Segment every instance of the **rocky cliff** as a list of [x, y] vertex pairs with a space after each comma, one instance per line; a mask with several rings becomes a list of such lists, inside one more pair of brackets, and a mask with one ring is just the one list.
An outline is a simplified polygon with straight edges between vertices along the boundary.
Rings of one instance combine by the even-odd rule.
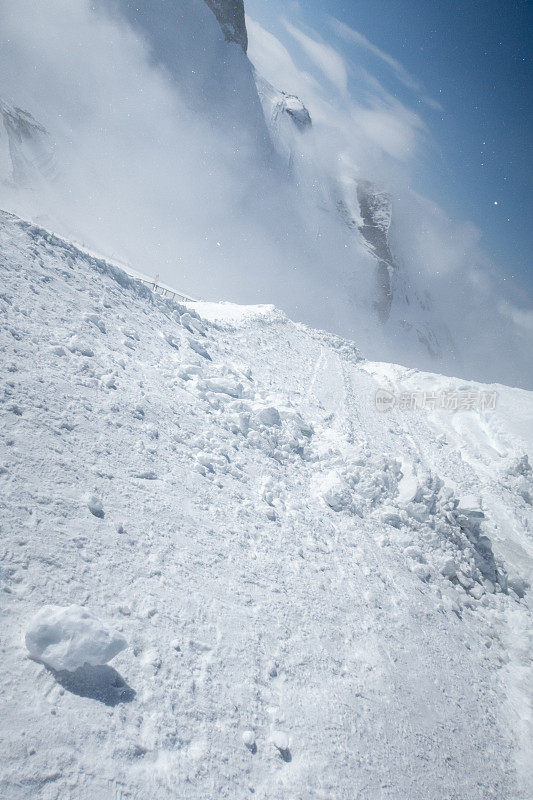
[[40, 174], [49, 175], [53, 170], [53, 156], [52, 147], [46, 130], [29, 112], [17, 107], [13, 107], [0, 100], [0, 118], [2, 122], [0, 129], [0, 179], [20, 185], [31, 184], [35, 177]]
[[391, 283], [392, 275], [396, 268], [390, 248], [387, 236], [391, 221], [391, 199], [387, 193], [382, 191], [369, 181], [363, 181], [357, 184], [357, 196], [362, 222], [359, 226], [359, 230], [363, 238], [378, 261], [377, 268], [377, 295], [374, 306], [379, 319], [383, 323], [389, 319], [392, 301], [392, 287]]
[[243, 0], [204, 0], [215, 15], [223, 31], [227, 41], [234, 42], [240, 45], [246, 54], [248, 42], [245, 20], [245, 13]]

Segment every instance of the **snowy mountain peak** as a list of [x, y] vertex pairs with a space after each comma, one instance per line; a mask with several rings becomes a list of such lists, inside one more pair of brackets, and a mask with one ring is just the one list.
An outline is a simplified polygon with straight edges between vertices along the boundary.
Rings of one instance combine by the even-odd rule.
[[[255, 72], [255, 80], [259, 97], [261, 101], [266, 121], [276, 146], [282, 151], [286, 147], [291, 148], [292, 137], [295, 132], [300, 133], [304, 132], [312, 127], [312, 121], [309, 111], [299, 97], [288, 92], [275, 88], [259, 74]], [[291, 123], [286, 129], [285, 127], [287, 121]]]

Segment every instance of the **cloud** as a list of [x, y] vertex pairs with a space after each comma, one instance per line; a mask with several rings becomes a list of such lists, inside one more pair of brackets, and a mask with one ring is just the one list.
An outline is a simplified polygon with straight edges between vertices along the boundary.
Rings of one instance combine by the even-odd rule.
[[[327, 218], [314, 201], [287, 178], [286, 170], [274, 154], [262, 114], [249, 62], [241, 50], [225, 41], [214, 15], [203, 2], [160, 6], [161, 28], [166, 32], [181, 13], [187, 18], [172, 31], [170, 51], [140, 25], [132, 27], [110, 0], [96, 6], [88, 0], [50, 0], [36, 7], [33, 0], [0, 0], [0, 70], [3, 88], [15, 104], [28, 110], [47, 127], [54, 142], [59, 174], [54, 182], [25, 193], [0, 179], [0, 206], [86, 245], [97, 252], [119, 260], [148, 275], [159, 273], [162, 280], [194, 296], [240, 302], [272, 302], [321, 329], [336, 319], [346, 332], [354, 332], [353, 306], [338, 307], [339, 289], [359, 249], [353, 243], [347, 248], [341, 221], [334, 215]], [[291, 70], [291, 60], [272, 38], [267, 46]], [[318, 98], [319, 86], [307, 73], [301, 73], [301, 80]], [[365, 276], [358, 283], [358, 295], [364, 307]], [[152, 0], [136, 0], [136, 6]]]
[[387, 65], [392, 71], [397, 79], [405, 86], [416, 93], [423, 96], [422, 98], [427, 105], [436, 110], [442, 110], [441, 104], [437, 101], [425, 95], [423, 88], [419, 81], [413, 77], [399, 61], [385, 51], [374, 44], [366, 37], [358, 31], [335, 18], [330, 18], [329, 23], [336, 34], [345, 41], [354, 44], [359, 47], [366, 50]]
[[387, 154], [398, 161], [405, 161], [415, 155], [420, 135], [424, 128], [423, 123], [417, 115], [398, 103], [386, 103], [374, 97], [370, 107], [358, 106], [354, 107], [353, 116], [354, 124], [364, 132], [368, 140], [378, 146]]
[[512, 320], [517, 327], [527, 333], [533, 332], [533, 311], [530, 309], [521, 309], [507, 301], [501, 301], [499, 308], [500, 312]]
[[425, 95], [421, 98], [425, 104], [433, 110], [442, 112], [444, 109], [441, 103], [435, 99]]
[[[242, 243], [247, 236], [261, 238], [260, 217], [273, 218], [273, 194], [261, 170], [265, 154], [261, 139], [264, 131], [253, 116], [253, 103], [260, 109], [253, 84], [244, 54], [226, 44], [216, 20], [205, 4], [197, 4], [195, 48], [186, 49], [190, 31], [177, 28], [175, 43], [182, 55], [183, 67], [189, 57], [190, 87], [174, 81], [164, 63], [164, 54], [150, 47], [146, 38], [102, 2], [97, 10], [87, 0], [50, 0], [37, 6], [30, 0], [18, 0], [16, 8], [7, 0], [0, 0], [0, 75], [15, 104], [29, 110], [48, 129], [56, 147], [59, 176], [39, 197], [12, 196], [9, 186], [0, 184], [0, 204], [24, 215], [38, 207], [40, 218], [66, 236], [71, 235], [108, 255], [130, 261], [140, 271], [156, 272], [193, 293], [203, 294], [211, 282], [221, 292], [232, 283], [227, 264], [233, 258], [235, 284], [249, 254]], [[246, 197], [262, 180], [271, 206], [268, 211]], [[229, 108], [233, 126], [230, 134], [223, 112]], [[214, 94], [221, 106], [210, 116]], [[244, 76], [240, 86], [233, 76]], [[196, 111], [194, 100], [206, 113]], [[265, 243], [261, 261], [269, 250]], [[273, 245], [271, 259], [278, 255]], [[216, 245], [223, 239], [224, 250]]]
[[381, 159], [377, 153], [384, 153], [399, 162], [412, 158], [416, 151], [425, 127], [419, 116], [387, 92], [377, 79], [363, 69], [356, 71], [360, 87], [354, 100], [346, 89], [344, 75], [336, 92], [331, 88], [329, 75], [327, 83], [314, 78], [306, 71], [302, 70], [282, 42], [253, 19], [248, 18], [249, 48], [249, 57], [260, 75], [278, 88], [298, 95], [310, 110], [314, 121], [328, 127], [327, 137], [345, 152], [354, 149], [353, 140], [357, 140], [356, 150], [359, 157], [364, 153], [364, 159], [370, 167]]
[[280, 89], [292, 92], [300, 92], [308, 87], [312, 87], [313, 92], [318, 92], [320, 88], [316, 80], [308, 73], [298, 68], [289, 52], [282, 42], [252, 18], [247, 15], [247, 26], [249, 43], [248, 50], [248, 56], [260, 75]]
[[340, 54], [331, 46], [318, 41], [305, 34], [286, 20], [283, 21], [286, 29], [294, 39], [298, 42], [309, 58], [323, 73], [336, 88], [343, 93], [347, 91], [347, 70], [344, 60]]

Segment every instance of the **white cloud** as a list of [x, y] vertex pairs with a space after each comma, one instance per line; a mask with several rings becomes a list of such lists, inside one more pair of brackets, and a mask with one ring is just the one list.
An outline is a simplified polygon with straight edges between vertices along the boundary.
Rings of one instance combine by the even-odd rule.
[[427, 105], [436, 110], [442, 110], [441, 104], [437, 101], [425, 95], [422, 86], [418, 80], [414, 78], [400, 62], [388, 53], [374, 44], [366, 37], [358, 31], [335, 18], [330, 18], [330, 24], [335, 33], [345, 41], [352, 43], [366, 50], [383, 62], [392, 70], [396, 78], [405, 86], [418, 94], [423, 94], [422, 98]]
[[530, 309], [521, 309], [507, 301], [502, 301], [499, 305], [500, 312], [512, 320], [517, 327], [528, 333], [533, 332], [533, 311]]
[[294, 62], [292, 57], [282, 42], [252, 18], [247, 15], [248, 45], [248, 56], [260, 75], [279, 89], [294, 93], [305, 91], [306, 87], [311, 87], [314, 92], [318, 92], [320, 88], [318, 83], [310, 74], [299, 69]]
[[327, 74], [328, 82], [322, 81], [322, 85], [299, 66], [281, 41], [257, 22], [248, 18], [249, 46], [249, 57], [260, 75], [278, 88], [298, 95], [311, 111], [314, 121], [327, 126], [329, 139], [339, 144], [339, 136], [343, 138], [342, 151], [356, 149], [359, 157], [363, 151], [365, 162], [379, 161], [376, 152], [384, 153], [397, 161], [409, 160], [415, 153], [425, 128], [419, 116], [387, 92], [375, 77], [363, 70], [358, 70], [358, 77], [364, 88], [355, 101], [346, 89], [344, 74], [337, 93], [329, 86], [330, 78]]
[[345, 92], [347, 88], [347, 69], [343, 58], [333, 47], [313, 39], [285, 20], [284, 23], [285, 27], [290, 34], [300, 45], [310, 59], [323, 73], [334, 86], [341, 92]]
[[400, 103], [391, 99], [387, 100], [376, 96], [370, 99], [367, 106], [360, 105], [354, 106], [352, 114], [354, 125], [364, 131], [368, 141], [381, 148], [384, 153], [399, 161], [404, 162], [412, 158], [416, 153], [421, 134], [424, 130], [424, 125], [418, 115], [408, 109]]

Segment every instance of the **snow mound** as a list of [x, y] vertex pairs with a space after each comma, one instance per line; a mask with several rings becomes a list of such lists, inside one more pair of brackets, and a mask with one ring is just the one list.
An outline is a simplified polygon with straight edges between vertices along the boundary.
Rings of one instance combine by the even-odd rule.
[[78, 605], [73, 605], [66, 607], [47, 605], [40, 609], [31, 620], [25, 635], [25, 642], [30, 656], [56, 671], [73, 671], [85, 665], [98, 666], [106, 664], [128, 646], [125, 638], [98, 619], [92, 612]]

